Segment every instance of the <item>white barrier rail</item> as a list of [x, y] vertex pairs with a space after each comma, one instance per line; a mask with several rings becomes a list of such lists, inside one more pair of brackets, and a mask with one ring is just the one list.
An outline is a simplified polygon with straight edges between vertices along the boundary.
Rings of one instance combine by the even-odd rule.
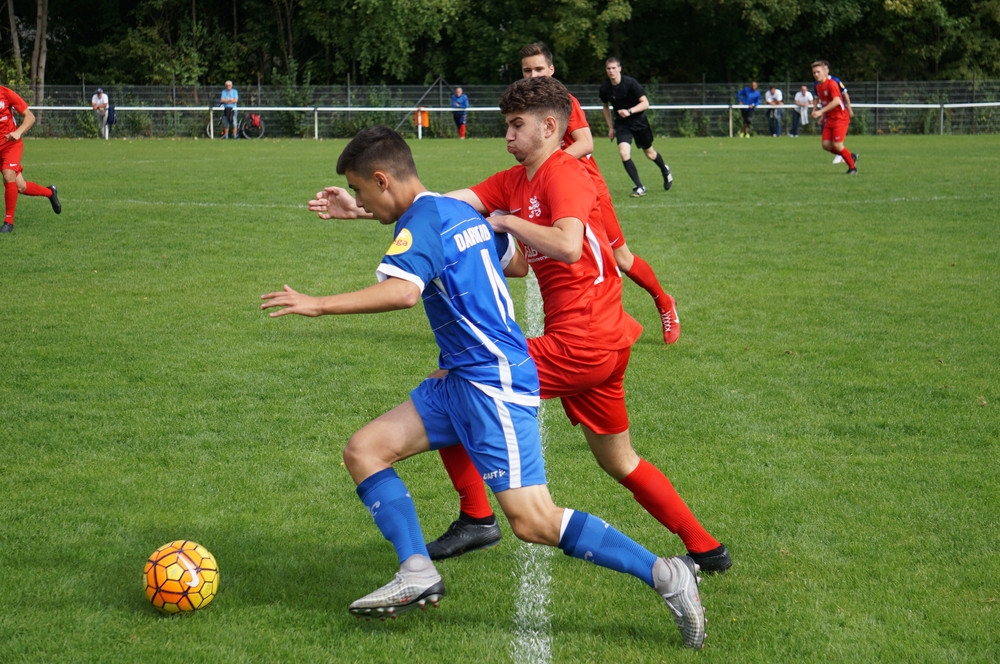
[[[398, 112], [413, 116], [419, 111], [434, 113], [455, 113], [456, 109], [449, 107], [420, 106], [238, 106], [238, 112], [290, 112], [313, 113], [313, 138], [319, 140], [319, 117], [321, 113], [333, 113]], [[990, 107], [1000, 108], [1000, 102], [895, 104], [891, 103], [852, 103], [852, 108], [885, 109], [940, 109], [940, 134], [944, 136], [946, 111], [950, 109], [985, 108]], [[209, 126], [214, 130], [215, 116], [224, 110], [219, 106], [204, 107], [192, 106], [115, 106], [116, 112], [146, 112], [153, 111], [183, 113], [209, 113]], [[728, 112], [729, 136], [733, 138], [733, 111], [750, 107], [740, 104], [709, 104], [657, 105], [650, 105], [650, 110], [681, 111], [712, 110]], [[93, 111], [90, 106], [64, 106], [30, 105], [32, 111]], [[499, 108], [494, 106], [470, 107], [462, 111], [471, 113], [482, 112], [500, 113]], [[601, 111], [603, 106], [585, 105], [583, 111]], [[779, 108], [791, 111], [796, 108], [792, 103]], [[774, 108], [761, 104], [759, 108], [769, 109]]]

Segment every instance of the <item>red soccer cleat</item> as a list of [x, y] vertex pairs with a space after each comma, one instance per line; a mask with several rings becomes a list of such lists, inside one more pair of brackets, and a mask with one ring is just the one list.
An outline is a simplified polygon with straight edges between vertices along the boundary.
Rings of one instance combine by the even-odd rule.
[[676, 303], [673, 297], [666, 293], [666, 298], [665, 306], [658, 306], [662, 323], [664, 342], [667, 344], [672, 344], [676, 342], [680, 335], [680, 326], [679, 319], [676, 308]]

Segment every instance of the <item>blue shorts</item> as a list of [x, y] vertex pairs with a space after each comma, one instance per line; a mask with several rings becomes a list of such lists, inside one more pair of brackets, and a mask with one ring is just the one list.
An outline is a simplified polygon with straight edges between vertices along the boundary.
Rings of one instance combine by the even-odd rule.
[[431, 450], [461, 443], [479, 472], [494, 493], [513, 488], [546, 484], [546, 479], [537, 419], [537, 406], [527, 406], [490, 397], [463, 378], [448, 373], [443, 379], [428, 378], [409, 394], [422, 420], [430, 442]]

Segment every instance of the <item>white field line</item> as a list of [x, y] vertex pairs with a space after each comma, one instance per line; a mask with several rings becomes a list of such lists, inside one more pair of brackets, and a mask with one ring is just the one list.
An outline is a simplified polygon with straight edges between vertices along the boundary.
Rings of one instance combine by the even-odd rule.
[[[510, 655], [514, 664], [536, 664], [550, 662], [552, 658], [549, 605], [551, 578], [549, 569], [554, 548], [520, 542], [516, 555], [518, 566], [519, 590], [515, 604], [514, 633], [510, 646]], [[525, 332], [529, 337], [541, 335], [543, 330], [543, 305], [534, 272], [530, 272], [526, 284], [526, 304], [527, 318]], [[541, 402], [538, 417], [543, 453], [546, 445], [545, 402]]]
[[[132, 199], [115, 199], [111, 200], [101, 199], [92, 199], [72, 198], [73, 203], [81, 204], [89, 209], [90, 205], [100, 204], [105, 209], [117, 203], [127, 205], [146, 205], [160, 207], [193, 207], [216, 208], [228, 208], [232, 207], [254, 209], [254, 208], [267, 209], [308, 210], [308, 206], [304, 204], [275, 204], [201, 201], [185, 201], [181, 200], [163, 201]], [[64, 196], [59, 196], [64, 200]]]
[[[100, 205], [106, 208], [115, 204], [137, 205], [216, 208], [221, 207], [302, 210], [308, 209], [305, 204], [273, 204], [206, 201], [185, 201], [181, 200], [163, 201], [135, 199], [120, 199], [116, 200], [73, 198], [72, 203], [81, 204], [88, 209], [93, 205]], [[705, 209], [717, 208], [724, 209], [745, 209], [749, 207], [764, 207], [811, 208], [815, 207], [815, 200], [765, 201], [750, 203], [743, 201], [722, 201], [679, 203], [654, 202], [647, 197], [641, 203], [619, 202], [615, 207], [630, 208], [643, 208], [684, 209], [688, 208]], [[981, 193], [972, 195], [946, 195], [894, 197], [838, 200], [838, 205], [865, 205], [898, 203], [911, 204], [921, 204], [945, 201], [988, 200], [998, 199], [999, 194]]]
[[[653, 202], [646, 198], [640, 203], [625, 201], [615, 204], [615, 208], [640, 208], [683, 209], [688, 208], [709, 209], [713, 208], [728, 209], [745, 209], [749, 207], [768, 208], [782, 207], [791, 208], [815, 207], [815, 201], [811, 200], [772, 201], [762, 201], [751, 203], [744, 201], [721, 201], [678, 203], [669, 203]], [[999, 198], [996, 194], [983, 193], [974, 195], [911, 196], [862, 199], [846, 199], [838, 201], [838, 205], [864, 205], [902, 203], [920, 204], [947, 201], [984, 201]]]

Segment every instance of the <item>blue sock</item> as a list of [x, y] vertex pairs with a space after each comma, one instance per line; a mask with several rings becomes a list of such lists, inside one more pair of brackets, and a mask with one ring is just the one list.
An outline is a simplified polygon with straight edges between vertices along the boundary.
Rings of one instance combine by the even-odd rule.
[[558, 545], [565, 554], [617, 571], [633, 575], [653, 587], [652, 568], [658, 557], [602, 520], [584, 512], [574, 510]]
[[429, 557], [413, 501], [405, 485], [391, 467], [371, 475], [357, 486], [357, 494], [374, 519], [376, 525], [382, 534], [395, 548], [400, 564], [413, 555], [420, 554]]

